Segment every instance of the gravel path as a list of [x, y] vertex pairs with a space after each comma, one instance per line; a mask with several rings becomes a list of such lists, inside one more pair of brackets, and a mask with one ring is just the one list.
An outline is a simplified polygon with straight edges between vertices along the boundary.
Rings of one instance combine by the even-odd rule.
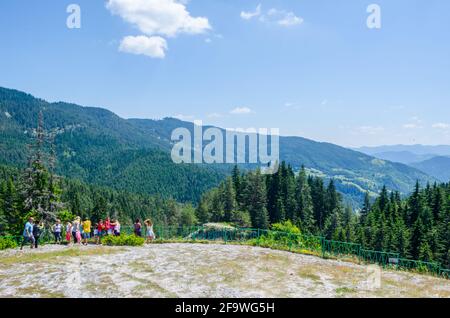
[[374, 282], [373, 269], [361, 265], [309, 256], [248, 246], [201, 244], [155, 244], [142, 247], [104, 247], [90, 246], [72, 247], [48, 245], [36, 251], [27, 249], [23, 251], [11, 250], [0, 252], [0, 297], [217, 297], [230, 297], [234, 298], [249, 297], [429, 297], [450, 297], [450, 281], [423, 275], [393, 271], [383, 271], [380, 276], [381, 280], [379, 285], [369, 282]]

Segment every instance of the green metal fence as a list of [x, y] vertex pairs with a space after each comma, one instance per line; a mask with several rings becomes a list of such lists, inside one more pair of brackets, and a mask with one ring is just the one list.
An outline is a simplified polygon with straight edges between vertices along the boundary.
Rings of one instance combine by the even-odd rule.
[[[419, 261], [401, 258], [399, 253], [385, 252], [365, 249], [360, 244], [327, 240], [323, 237], [310, 235], [289, 233], [276, 231], [248, 228], [215, 227], [207, 226], [173, 227], [161, 226], [155, 226], [154, 231], [156, 236], [156, 240], [165, 241], [214, 241], [228, 243], [237, 243], [248, 244], [276, 249], [293, 251], [292, 252], [312, 254], [326, 258], [329, 257], [350, 257], [360, 262], [372, 264], [376, 264], [394, 269], [412, 271], [430, 274], [444, 278], [450, 279], [450, 269], [444, 268], [438, 263]], [[39, 240], [41, 244], [54, 243], [53, 233], [48, 230], [44, 230]], [[122, 233], [127, 234], [132, 234], [134, 229], [130, 226], [122, 226]], [[23, 236], [9, 236], [20, 245]], [[65, 242], [65, 234], [63, 231], [62, 236]]]

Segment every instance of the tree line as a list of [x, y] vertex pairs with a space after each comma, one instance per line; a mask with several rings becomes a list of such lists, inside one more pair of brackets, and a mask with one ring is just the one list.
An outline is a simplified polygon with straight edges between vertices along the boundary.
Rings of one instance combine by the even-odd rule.
[[107, 217], [120, 218], [122, 224], [132, 224], [136, 218], [145, 219], [151, 217], [156, 225], [191, 225], [196, 224], [195, 209], [191, 204], [181, 204], [170, 198], [163, 198], [156, 195], [152, 196], [132, 193], [94, 185], [88, 185], [76, 179], [61, 178], [55, 173], [56, 155], [54, 137], [43, 129], [42, 113], [40, 114], [38, 126], [28, 147], [27, 167], [21, 170], [11, 167], [0, 165], [0, 235], [20, 235], [25, 221], [31, 216], [48, 223], [54, 222], [58, 218], [64, 221], [72, 221], [77, 215], [83, 218], [88, 217], [94, 222]]
[[217, 187], [204, 194], [196, 210], [197, 219], [201, 222], [231, 222], [243, 227], [268, 228], [273, 224], [289, 220], [299, 227], [303, 233], [323, 236], [328, 239], [339, 241], [358, 243], [369, 249], [390, 252], [397, 252], [404, 258], [439, 262], [448, 268], [450, 261], [450, 184], [428, 185], [422, 190], [417, 182], [414, 192], [408, 197], [402, 197], [399, 192], [389, 192], [384, 186], [378, 197], [373, 200], [367, 192], [362, 209], [354, 211], [350, 206], [346, 206], [332, 179], [327, 183], [321, 178], [308, 175], [304, 167], [296, 174], [291, 166], [283, 162], [275, 175], [264, 175], [259, 171], [242, 173], [236, 165], [231, 176]]

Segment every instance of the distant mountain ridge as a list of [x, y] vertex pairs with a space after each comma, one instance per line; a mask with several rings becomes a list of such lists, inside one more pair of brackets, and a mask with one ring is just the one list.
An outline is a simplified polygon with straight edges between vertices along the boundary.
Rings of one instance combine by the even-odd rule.
[[396, 162], [403, 163], [422, 171], [435, 178], [443, 182], [448, 182], [450, 179], [450, 146], [446, 145], [433, 146], [425, 145], [398, 145], [394, 146], [364, 147], [358, 149], [365, 153], [381, 159]]
[[450, 182], [450, 157], [442, 156], [438, 156], [421, 162], [410, 164], [414, 167], [430, 175], [443, 182]]
[[[227, 165], [176, 165], [171, 161], [169, 153], [173, 143], [170, 139], [173, 129], [181, 127], [193, 130], [193, 123], [171, 118], [161, 120], [139, 119], [124, 119], [105, 109], [93, 107], [86, 107], [62, 102], [50, 103], [16, 90], [0, 88], [0, 163], [19, 165], [26, 164], [26, 146], [32, 129], [36, 127], [39, 111], [43, 111], [46, 129], [58, 129], [58, 134], [56, 139], [59, 157], [58, 172], [72, 178], [78, 178], [86, 182], [109, 186], [119, 189], [151, 194], [160, 193], [184, 201], [196, 201], [202, 192], [218, 183], [230, 171]], [[280, 157], [298, 170], [303, 165], [313, 174], [336, 180], [336, 186], [346, 197], [347, 201], [356, 204], [360, 203], [366, 190], [375, 195], [384, 184], [390, 189], [406, 194], [411, 191], [417, 179], [423, 184], [437, 180], [416, 169], [402, 164], [381, 160], [359, 152], [328, 143], [321, 143], [299, 137], [280, 137]]]

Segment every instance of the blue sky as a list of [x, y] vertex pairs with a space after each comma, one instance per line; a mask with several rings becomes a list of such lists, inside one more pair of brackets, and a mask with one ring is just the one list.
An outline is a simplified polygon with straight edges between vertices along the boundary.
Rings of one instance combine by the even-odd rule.
[[[110, 109], [122, 117], [157, 118], [176, 116], [190, 121], [201, 119], [205, 123], [234, 128], [280, 128], [281, 135], [296, 135], [346, 146], [393, 144], [450, 144], [450, 0], [368, 0], [333, 1], [329, 0], [192, 0], [188, 1], [166, 0], [44, 0], [38, 1], [16, 0], [1, 0], [0, 8], [0, 86], [22, 90], [50, 101], [64, 101]], [[81, 9], [81, 29], [70, 29], [66, 27], [67, 5], [77, 3]], [[373, 2], [381, 7], [381, 29], [368, 29], [366, 22], [368, 15], [366, 9]]]

